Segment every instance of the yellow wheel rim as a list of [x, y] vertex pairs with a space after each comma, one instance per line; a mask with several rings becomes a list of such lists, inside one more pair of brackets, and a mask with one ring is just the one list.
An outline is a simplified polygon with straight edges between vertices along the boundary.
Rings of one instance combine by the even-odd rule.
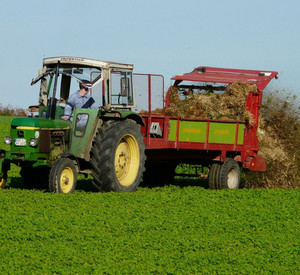
[[66, 167], [62, 172], [60, 178], [60, 183], [61, 189], [63, 193], [69, 193], [71, 190], [73, 186], [74, 182], [74, 174], [71, 168], [70, 167]]
[[139, 169], [140, 161], [140, 156], [138, 143], [133, 135], [128, 134], [123, 137], [119, 143], [115, 155], [115, 169], [116, 175], [118, 180], [121, 185], [127, 187], [134, 183]]
[[6, 180], [3, 178], [1, 178], [0, 181], [0, 189], [4, 189], [6, 186]]

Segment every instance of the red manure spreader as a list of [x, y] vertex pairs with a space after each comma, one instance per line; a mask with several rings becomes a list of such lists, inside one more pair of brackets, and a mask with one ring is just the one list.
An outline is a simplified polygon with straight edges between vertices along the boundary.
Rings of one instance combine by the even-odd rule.
[[[146, 146], [146, 177], [152, 177], [153, 181], [172, 182], [175, 168], [180, 163], [199, 164], [209, 168], [209, 186], [214, 189], [231, 188], [238, 188], [240, 184], [240, 167], [253, 171], [265, 171], [266, 167], [264, 159], [258, 155], [259, 148], [257, 135], [259, 115], [259, 110], [262, 103], [262, 94], [264, 89], [273, 78], [277, 78], [278, 73], [273, 71], [267, 71], [232, 69], [208, 67], [197, 67], [192, 72], [172, 77], [174, 83], [167, 92], [162, 110], [151, 111], [151, 103], [149, 105], [147, 114], [142, 115], [145, 121], [145, 125], [142, 129]], [[210, 113], [214, 113], [216, 117], [224, 115], [222, 119], [197, 117], [200, 108], [205, 109], [210, 104], [210, 112], [206, 112], [206, 116], [212, 116]], [[239, 84], [234, 94], [226, 94], [227, 103], [221, 104], [227, 88], [235, 84]], [[244, 111], [248, 118], [239, 116], [223, 119], [229, 113], [233, 115], [238, 106]], [[151, 102], [151, 85], [149, 81], [149, 102]], [[193, 117], [187, 117], [188, 108]], [[196, 94], [206, 94], [197, 98]], [[176, 117], [176, 111], [182, 115]], [[225, 109], [231, 109], [228, 113]], [[176, 99], [172, 102], [172, 97]]]

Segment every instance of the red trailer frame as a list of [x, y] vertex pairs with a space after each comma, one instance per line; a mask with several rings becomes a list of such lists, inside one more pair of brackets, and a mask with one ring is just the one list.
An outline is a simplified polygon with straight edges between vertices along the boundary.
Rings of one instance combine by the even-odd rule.
[[[251, 125], [244, 121], [201, 119], [196, 119], [166, 116], [164, 115], [153, 115], [151, 111], [151, 76], [148, 77], [148, 93], [149, 107], [148, 114], [142, 114], [145, 121], [145, 125], [142, 129], [146, 146], [147, 159], [150, 161], [165, 162], [210, 164], [215, 161], [224, 162], [228, 156], [240, 163], [242, 167], [254, 171], [265, 171], [266, 165], [264, 159], [258, 156], [258, 141], [256, 133], [258, 128], [259, 111], [262, 101], [262, 93], [264, 89], [273, 78], [277, 78], [278, 73], [273, 71], [230, 69], [200, 66], [196, 68], [191, 72], [173, 77], [175, 87], [183, 81], [187, 81], [220, 84], [230, 84], [235, 82], [239, 82], [256, 85], [257, 90], [250, 92], [246, 100], [245, 108], [252, 113], [254, 121]], [[181, 141], [179, 124], [183, 122], [187, 123], [192, 122], [202, 122], [206, 123], [206, 128], [205, 139], [200, 142]], [[233, 144], [221, 143], [213, 143], [209, 141], [212, 134], [210, 132], [211, 126], [215, 123], [220, 123], [229, 125], [236, 128]], [[166, 94], [164, 107], [168, 107], [170, 103], [169, 97], [171, 86]], [[176, 134], [174, 139], [170, 140], [170, 125], [176, 129]], [[151, 126], [155, 125], [162, 133], [160, 134], [151, 133]], [[243, 128], [243, 144], [238, 143], [241, 133], [240, 128]]]

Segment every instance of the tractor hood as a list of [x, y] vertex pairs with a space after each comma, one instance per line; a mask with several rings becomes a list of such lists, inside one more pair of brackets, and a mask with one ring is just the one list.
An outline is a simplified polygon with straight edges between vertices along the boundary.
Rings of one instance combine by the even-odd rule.
[[14, 128], [20, 127], [23, 128], [27, 128], [27, 129], [31, 128], [56, 129], [69, 129], [70, 127], [70, 122], [62, 120], [54, 120], [38, 118], [31, 118], [25, 117], [23, 118], [17, 118], [13, 119], [11, 123], [11, 127]]

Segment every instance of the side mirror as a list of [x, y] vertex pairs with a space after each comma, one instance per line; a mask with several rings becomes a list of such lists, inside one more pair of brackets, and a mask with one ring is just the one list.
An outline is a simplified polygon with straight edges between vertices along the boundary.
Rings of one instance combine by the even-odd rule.
[[122, 77], [121, 80], [121, 96], [127, 97], [129, 93], [129, 78]]

